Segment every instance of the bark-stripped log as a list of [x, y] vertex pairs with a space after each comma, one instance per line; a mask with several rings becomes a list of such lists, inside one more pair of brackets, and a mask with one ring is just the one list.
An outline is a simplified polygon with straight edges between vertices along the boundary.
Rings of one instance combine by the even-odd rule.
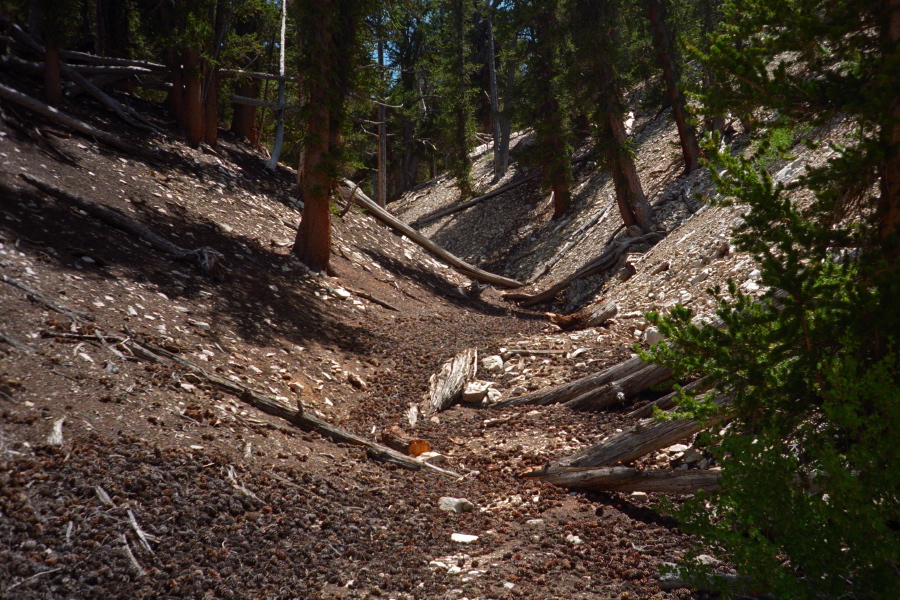
[[[710, 419], [702, 425], [698, 422], [693, 420], [659, 421], [653, 418], [644, 419], [637, 424], [575, 454], [551, 463], [560, 467], [600, 467], [628, 463], [654, 451], [667, 447], [725, 419], [725, 414]], [[727, 404], [728, 400], [726, 396], [720, 395], [713, 401], [720, 406]]]
[[469, 264], [441, 248], [431, 240], [417, 232], [407, 224], [393, 216], [364, 194], [356, 184], [345, 180], [343, 185], [338, 188], [342, 196], [349, 199], [370, 212], [378, 219], [404, 234], [415, 243], [425, 248], [449, 264], [472, 277], [481, 281], [509, 288], [521, 287], [523, 282], [490, 273]]
[[672, 373], [671, 369], [662, 365], [648, 364], [644, 363], [645, 367], [621, 379], [615, 380], [589, 391], [566, 402], [566, 406], [574, 410], [587, 411], [598, 411], [619, 403], [670, 378]]
[[499, 407], [526, 405], [547, 405], [566, 402], [592, 392], [609, 383], [621, 380], [647, 367], [646, 363], [638, 357], [634, 357], [604, 370], [558, 386], [509, 399], [492, 406]]
[[461, 396], [467, 382], [473, 379], [476, 372], [477, 350], [471, 347], [459, 353], [441, 367], [440, 371], [430, 377], [428, 397], [422, 402], [421, 409], [423, 415], [427, 417], [446, 409]]
[[606, 467], [591, 469], [573, 469], [549, 470], [538, 479], [562, 487], [577, 490], [632, 492], [634, 491], [690, 494], [702, 489], [709, 491], [720, 489], [721, 470], [685, 470], [673, 471], [641, 470], [624, 467]]
[[[678, 396], [679, 392], [675, 391], [627, 414], [625, 418], [634, 419], [638, 419], [652, 416], [655, 407], [661, 410], [667, 410], [675, 406], [675, 400]], [[705, 378], [702, 378], [682, 387], [683, 391], [705, 391], [713, 386]]]
[[104, 132], [92, 126], [66, 114], [50, 106], [7, 86], [0, 84], [0, 99], [8, 100], [51, 120], [57, 122], [109, 146], [140, 157], [155, 163], [159, 162], [161, 156], [156, 152], [133, 144], [113, 135]]
[[426, 440], [414, 437], [409, 435], [397, 426], [392, 426], [381, 433], [379, 440], [382, 444], [404, 454], [415, 457], [425, 452], [431, 451], [430, 443]]

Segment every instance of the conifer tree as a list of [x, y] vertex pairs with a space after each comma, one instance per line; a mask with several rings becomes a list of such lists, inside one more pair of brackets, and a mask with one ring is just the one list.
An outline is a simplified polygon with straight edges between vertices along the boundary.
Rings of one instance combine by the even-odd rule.
[[[705, 544], [730, 559], [748, 579], [748, 587], [781, 598], [900, 598], [900, 349], [900, 274], [898, 270], [898, 224], [900, 220], [900, 0], [878, 2], [814, 0], [780, 3], [757, 0], [725, 0], [723, 33], [715, 38], [705, 61], [715, 71], [717, 87], [702, 95], [706, 114], [751, 114], [770, 135], [751, 156], [735, 155], [713, 143], [706, 147], [723, 203], [742, 202], [748, 207], [734, 241], [758, 260], [766, 292], [759, 301], [742, 294], [734, 284], [717, 291], [724, 330], [693, 323], [688, 309], [675, 309], [668, 318], [652, 317], [673, 344], [655, 347], [652, 358], [673, 366], [678, 373], [703, 372], [733, 399], [734, 423], [707, 439], [722, 464], [722, 492], [698, 495], [678, 513], [685, 529], [703, 535]], [[765, 166], [779, 168], [776, 140], [785, 136], [831, 152], [831, 158], [792, 181], [770, 175]], [[702, 418], [715, 410], [706, 398], [683, 399], [681, 412]], [[840, 131], [848, 132], [838, 142], [816, 143], [817, 137]]]
[[305, 174], [299, 182], [304, 203], [303, 213], [295, 243], [292, 251], [307, 266], [314, 271], [328, 271], [331, 247], [331, 223], [330, 198], [337, 182], [341, 160], [341, 136], [347, 109], [347, 99], [353, 80], [359, 52], [358, 32], [367, 7], [365, 0], [297, 0], [298, 21], [303, 24], [301, 31], [302, 70], [304, 74], [305, 120], [307, 135], [305, 142], [304, 163], [299, 170]]

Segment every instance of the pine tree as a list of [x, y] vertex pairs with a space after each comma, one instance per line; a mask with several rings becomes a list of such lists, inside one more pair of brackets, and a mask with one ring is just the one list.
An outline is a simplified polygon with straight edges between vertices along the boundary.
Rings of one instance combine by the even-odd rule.
[[305, 142], [304, 163], [299, 170], [305, 174], [299, 182], [304, 203], [303, 214], [292, 252], [308, 267], [316, 272], [328, 270], [331, 247], [331, 223], [330, 198], [337, 182], [341, 161], [341, 136], [346, 116], [347, 100], [353, 80], [359, 52], [358, 34], [366, 6], [365, 0], [301, 0], [297, 2], [298, 22], [304, 24], [301, 33], [302, 66], [307, 104], [305, 117], [307, 136]]
[[[751, 114], [769, 134], [749, 156], [735, 155], [713, 143], [707, 146], [711, 169], [725, 203], [746, 203], [745, 222], [736, 229], [735, 244], [757, 258], [767, 292], [757, 301], [741, 293], [735, 285], [717, 291], [724, 330], [693, 323], [688, 309], [676, 309], [666, 318], [651, 316], [674, 343], [657, 347], [651, 354], [682, 373], [704, 372], [733, 398], [734, 423], [708, 440], [722, 464], [723, 492], [698, 495], [678, 513], [685, 529], [703, 535], [705, 544], [727, 556], [749, 579], [748, 586], [782, 598], [900, 598], [900, 362], [900, 274], [898, 270], [898, 223], [900, 219], [900, 0], [882, 2], [811, 0], [775, 4], [758, 0], [727, 0], [722, 7], [726, 25], [704, 60], [715, 71], [717, 87], [702, 96], [707, 114]], [[765, 166], [778, 166], [779, 140], [803, 138], [814, 148], [816, 136], [842, 128], [849, 132], [840, 145], [831, 142], [832, 158], [789, 183], [773, 179]], [[683, 399], [682, 412], [700, 417], [714, 410], [706, 399]]]

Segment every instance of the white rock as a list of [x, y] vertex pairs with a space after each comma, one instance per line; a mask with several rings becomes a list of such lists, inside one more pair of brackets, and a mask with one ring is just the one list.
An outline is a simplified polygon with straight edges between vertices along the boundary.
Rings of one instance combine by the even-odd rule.
[[524, 417], [527, 420], [532, 421], [536, 421], [542, 418], [542, 412], [537, 410], [532, 410], [525, 414]]
[[502, 373], [504, 365], [501, 357], [497, 355], [490, 355], [492, 356], [487, 356], [482, 359], [481, 364], [483, 370], [490, 373]]
[[650, 327], [643, 333], [643, 341], [649, 345], [653, 346], [657, 344], [665, 339], [664, 335], [660, 333], [658, 329], [654, 327]]
[[181, 383], [180, 386], [183, 390], [189, 393], [194, 393], [197, 391], [197, 387], [194, 385], [190, 383]]
[[300, 383], [296, 381], [290, 381], [287, 385], [295, 394], [300, 394], [304, 391], [305, 387]]
[[498, 402], [502, 397], [502, 392], [494, 387], [492, 387], [487, 390], [487, 396], [486, 400], [488, 404], [492, 404]]
[[701, 452], [697, 449], [692, 447], [685, 451], [683, 457], [684, 462], [690, 464], [698, 462], [703, 458]]
[[545, 523], [544, 519], [537, 518], [535, 519], [530, 519], [526, 521], [525, 525], [532, 527], [544, 527], [546, 523]]
[[669, 454], [681, 453], [686, 452], [689, 448], [689, 446], [682, 444], [675, 444], [668, 447], [663, 450]]
[[474, 510], [474, 505], [468, 500], [463, 498], [445, 497], [441, 497], [438, 502], [438, 508], [443, 511], [448, 512], [453, 512], [459, 514], [465, 512], [470, 512]]
[[679, 302], [682, 304], [686, 304], [690, 302], [693, 298], [693, 297], [690, 293], [685, 290], [680, 292], [679, 298]]
[[474, 404], [481, 403], [487, 395], [489, 389], [493, 384], [492, 382], [482, 381], [471, 381], [466, 384], [462, 394], [462, 401], [468, 403]]
[[426, 462], [430, 464], [439, 464], [446, 463], [447, 457], [439, 453], [435, 452], [424, 452], [416, 457], [416, 459], [422, 462]]
[[758, 291], [760, 286], [754, 281], [750, 280], [745, 281], [740, 287], [741, 291], [749, 294]]
[[709, 277], [711, 273], [710, 269], [706, 268], [708, 269], [704, 269], [693, 278], [690, 282], [691, 286], [705, 281]]
[[708, 566], [716, 566], [722, 563], [721, 561], [712, 556], [704, 554], [700, 554], [702, 555], [697, 556], [697, 561], [702, 564]]
[[568, 542], [574, 545], [577, 545], [583, 543], [583, 540], [579, 537], [573, 534], [568, 534], [565, 539]]
[[451, 540], [455, 542], [462, 543], [472, 543], [478, 540], [478, 536], [458, 533], [453, 533], [451, 536]]
[[649, 498], [647, 493], [639, 491], [635, 491], [630, 495], [630, 499], [634, 502], [643, 503], [648, 502]]
[[342, 288], [335, 288], [332, 293], [336, 298], [343, 300], [349, 299], [351, 297], [351, 293], [346, 290]]

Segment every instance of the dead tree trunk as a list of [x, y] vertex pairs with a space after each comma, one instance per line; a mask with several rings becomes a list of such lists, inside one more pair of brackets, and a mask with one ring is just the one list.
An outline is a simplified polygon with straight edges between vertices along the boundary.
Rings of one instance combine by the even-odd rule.
[[[693, 420], [659, 421], [653, 418], [645, 419], [633, 426], [577, 453], [554, 462], [553, 466], [586, 468], [609, 466], [628, 463], [650, 453], [669, 446], [725, 419], [724, 415], [708, 421], [703, 425]], [[720, 395], [714, 401], [721, 406], [729, 401], [726, 396]]]
[[702, 489], [709, 491], [720, 489], [721, 470], [709, 470], [665, 471], [641, 470], [624, 467], [606, 467], [594, 469], [565, 469], [557, 471], [550, 470], [539, 478], [543, 481], [562, 487], [579, 490], [631, 492], [635, 491], [690, 494]]
[[382, 444], [404, 454], [415, 457], [425, 452], [429, 452], [432, 448], [427, 440], [416, 438], [407, 434], [398, 426], [392, 426], [381, 433], [379, 440]]
[[573, 410], [590, 411], [598, 411], [619, 403], [666, 380], [673, 374], [669, 368], [661, 365], [649, 365], [645, 363], [645, 366], [638, 371], [623, 378], [611, 382], [573, 398], [564, 404]]
[[422, 403], [421, 410], [424, 416], [427, 417], [446, 409], [456, 400], [460, 397], [467, 382], [474, 378], [476, 372], [477, 350], [472, 347], [461, 352], [442, 366], [440, 371], [430, 377], [428, 397]]

